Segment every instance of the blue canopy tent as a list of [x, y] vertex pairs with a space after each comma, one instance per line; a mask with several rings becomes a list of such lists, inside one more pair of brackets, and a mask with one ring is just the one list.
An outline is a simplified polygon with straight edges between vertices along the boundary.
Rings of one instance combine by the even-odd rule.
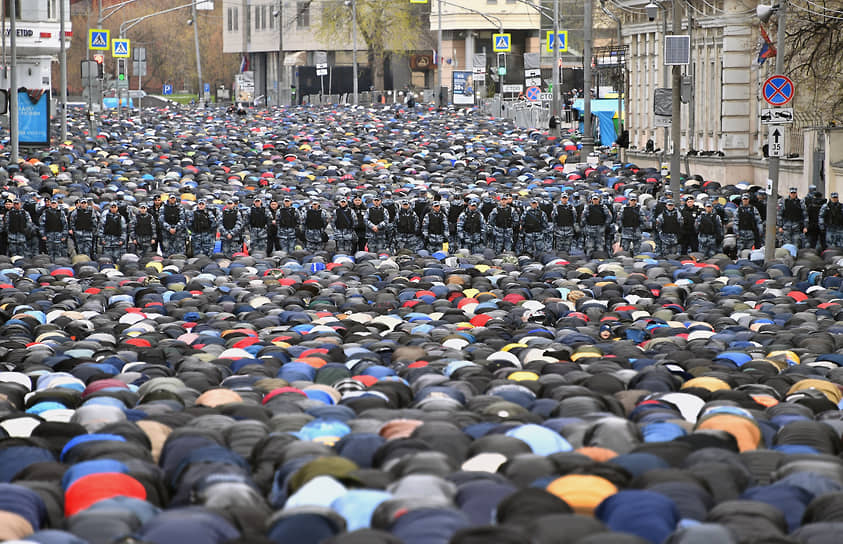
[[[617, 99], [591, 99], [591, 112], [597, 117], [597, 121], [599, 125], [599, 131], [601, 144], [605, 146], [611, 146], [616, 141], [617, 137], [616, 130], [613, 119], [617, 113], [617, 107], [618, 103]], [[584, 99], [580, 98], [575, 100], [572, 107], [580, 112], [584, 109]], [[582, 130], [582, 122], [579, 130]]]

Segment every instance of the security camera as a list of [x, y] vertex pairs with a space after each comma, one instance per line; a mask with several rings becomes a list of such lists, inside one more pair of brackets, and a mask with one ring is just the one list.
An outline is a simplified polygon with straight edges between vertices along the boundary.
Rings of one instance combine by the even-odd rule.
[[274, 17], [278, 17], [280, 14], [280, 10], [278, 9], [274, 9], [272, 12], [272, 16]]
[[658, 13], [658, 5], [651, 1], [645, 7], [646, 13], [649, 21], [654, 21]]
[[771, 17], [773, 13], [777, 10], [777, 6], [770, 6], [759, 4], [756, 8], [756, 14], [759, 19], [762, 23], [767, 23]]
[[193, 19], [188, 19], [186, 22], [187, 25], [190, 26], [193, 24]]

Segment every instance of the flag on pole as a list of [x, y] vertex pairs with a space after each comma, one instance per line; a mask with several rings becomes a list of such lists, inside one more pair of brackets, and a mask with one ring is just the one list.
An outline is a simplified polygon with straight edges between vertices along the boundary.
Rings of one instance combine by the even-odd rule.
[[777, 53], [776, 49], [769, 37], [763, 25], [760, 25], [760, 31], [763, 41], [758, 57], [758, 64], [760, 65], [764, 63], [767, 58], [775, 57]]
[[248, 54], [244, 53], [241, 57], [240, 71], [241, 73], [249, 70], [250, 66]]

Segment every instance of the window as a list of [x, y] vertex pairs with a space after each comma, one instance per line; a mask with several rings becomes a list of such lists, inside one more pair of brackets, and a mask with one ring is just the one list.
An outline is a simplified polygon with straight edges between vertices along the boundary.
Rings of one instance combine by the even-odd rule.
[[310, 2], [297, 2], [296, 7], [296, 25], [298, 29], [306, 28], [310, 27]]
[[274, 29], [275, 25], [275, 21], [276, 15], [275, 16], [275, 11], [274, 9], [269, 11], [269, 29]]
[[239, 8], [235, 7], [233, 9], [234, 18], [233, 16], [233, 30], [235, 31], [239, 31]]
[[497, 4], [497, 0], [486, 0], [486, 3], [489, 4]]
[[261, 14], [262, 24], [261, 28], [265, 30], [267, 27], [268, 10], [266, 5], [261, 6]]
[[233, 32], [233, 8], [229, 7], [228, 9], [227, 7], [227, 31], [231, 32], [232, 30]]
[[[10, 0], [3, 0], [4, 6], [4, 12], [5, 17], [9, 17], [11, 10], [11, 4]], [[15, 0], [15, 7], [17, 19], [21, 19], [21, 0]]]

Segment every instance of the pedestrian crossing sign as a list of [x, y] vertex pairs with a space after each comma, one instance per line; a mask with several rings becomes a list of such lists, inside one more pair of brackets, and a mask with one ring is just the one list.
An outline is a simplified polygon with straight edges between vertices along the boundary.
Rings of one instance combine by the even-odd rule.
[[115, 58], [129, 58], [130, 54], [130, 39], [116, 39], [112, 41], [112, 56]]
[[89, 29], [88, 49], [93, 50], [109, 50], [109, 45], [110, 31], [105, 29]]
[[[567, 52], [568, 48], [568, 44], [567, 40], [568, 36], [568, 30], [564, 31], [560, 31], [556, 34], [559, 39], [559, 52]], [[554, 31], [547, 31], [546, 36], [546, 51], [550, 53], [554, 52], [555, 48]]]
[[496, 53], [511, 52], [511, 34], [507, 33], [498, 33], [493, 35], [493, 51]]

